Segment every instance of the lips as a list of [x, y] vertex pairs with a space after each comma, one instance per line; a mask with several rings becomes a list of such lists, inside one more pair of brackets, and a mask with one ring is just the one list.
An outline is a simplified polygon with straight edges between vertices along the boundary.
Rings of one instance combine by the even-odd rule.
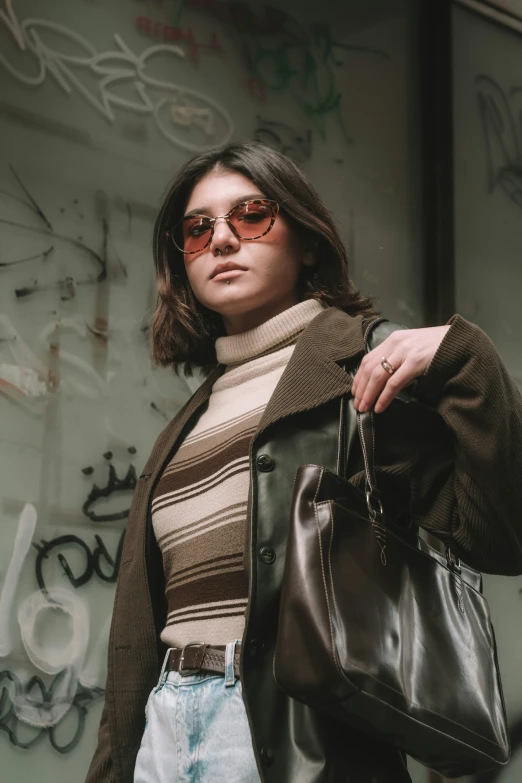
[[218, 264], [212, 272], [211, 279], [222, 272], [233, 270], [238, 270], [247, 271], [245, 268], [233, 262], [229, 261]]

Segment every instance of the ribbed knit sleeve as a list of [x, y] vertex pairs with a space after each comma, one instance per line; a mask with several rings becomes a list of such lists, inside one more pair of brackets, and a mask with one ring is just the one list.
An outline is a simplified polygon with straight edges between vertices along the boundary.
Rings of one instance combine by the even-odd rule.
[[454, 460], [452, 468], [438, 488], [432, 503], [421, 502], [412, 513], [420, 525], [456, 548], [465, 561], [483, 571], [506, 574], [522, 574], [522, 397], [489, 337], [478, 327], [457, 314], [449, 320], [450, 327], [425, 374], [417, 380], [415, 396], [435, 407], [454, 436]]

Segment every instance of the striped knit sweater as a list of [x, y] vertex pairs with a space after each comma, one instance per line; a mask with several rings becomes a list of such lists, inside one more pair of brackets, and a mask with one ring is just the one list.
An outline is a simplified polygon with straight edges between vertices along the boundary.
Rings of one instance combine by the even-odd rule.
[[152, 501], [152, 518], [155, 535], [162, 553], [168, 609], [167, 622], [160, 637], [169, 647], [177, 647], [195, 640], [218, 645], [243, 636], [248, 586], [243, 564], [243, 556], [249, 485], [249, 446], [265, 408], [292, 354], [297, 339], [305, 327], [322, 309], [323, 305], [315, 300], [306, 300], [286, 310], [252, 330], [216, 339], [217, 360], [228, 367], [214, 384], [207, 408], [166, 467], [157, 484]]

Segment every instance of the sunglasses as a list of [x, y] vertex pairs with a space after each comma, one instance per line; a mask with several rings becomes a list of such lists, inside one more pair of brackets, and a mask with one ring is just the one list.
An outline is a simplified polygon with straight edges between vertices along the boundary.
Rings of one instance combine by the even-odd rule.
[[249, 241], [258, 239], [267, 234], [273, 226], [279, 211], [279, 205], [276, 201], [268, 199], [252, 199], [240, 203], [233, 207], [228, 214], [211, 218], [204, 215], [192, 215], [184, 216], [171, 231], [165, 233], [170, 236], [176, 248], [184, 254], [192, 254], [200, 252], [210, 245], [213, 236], [216, 220], [223, 217], [237, 238]]

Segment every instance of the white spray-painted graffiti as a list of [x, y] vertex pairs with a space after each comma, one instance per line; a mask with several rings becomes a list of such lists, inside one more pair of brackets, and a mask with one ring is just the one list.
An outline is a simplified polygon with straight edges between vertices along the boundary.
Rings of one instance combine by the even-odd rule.
[[[35, 87], [42, 85], [48, 76], [52, 77], [66, 94], [78, 93], [98, 112], [113, 124], [116, 120], [114, 107], [151, 116], [160, 132], [167, 141], [185, 150], [199, 152], [215, 145], [225, 144], [230, 140], [234, 128], [232, 118], [227, 110], [210, 97], [194, 89], [156, 78], [147, 73], [147, 66], [159, 55], [172, 59], [173, 70], [186, 53], [180, 46], [156, 43], [136, 55], [119, 34], [113, 34], [117, 50], [100, 52], [85, 38], [73, 30], [52, 21], [34, 17], [18, 20], [11, 0], [6, 0], [5, 11], [0, 10], [0, 20], [8, 30], [17, 48], [36, 57], [38, 72], [33, 75], [20, 71], [0, 50], [0, 65], [22, 84]], [[64, 53], [53, 48], [42, 39], [46, 31], [58, 36], [81, 51], [76, 55]], [[97, 93], [90, 91], [72, 68], [84, 68], [97, 77]], [[118, 87], [123, 88], [132, 85], [138, 100], [133, 100], [117, 92]], [[193, 134], [181, 135], [179, 129], [194, 130]], [[205, 135], [204, 143], [193, 137], [199, 133]]]

